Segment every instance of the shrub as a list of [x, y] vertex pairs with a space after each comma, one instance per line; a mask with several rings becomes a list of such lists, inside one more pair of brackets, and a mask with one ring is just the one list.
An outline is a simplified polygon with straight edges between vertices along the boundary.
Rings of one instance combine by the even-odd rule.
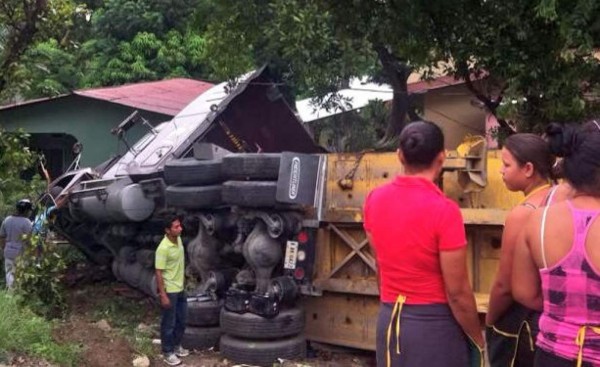
[[52, 323], [36, 315], [27, 307], [22, 306], [27, 302], [19, 297], [1, 289], [0, 294], [0, 353], [21, 353], [38, 357], [63, 366], [76, 366], [79, 356], [79, 348], [74, 345], [59, 345], [52, 338]]
[[23, 254], [17, 258], [15, 276], [15, 290], [26, 303], [29, 308], [38, 315], [49, 318], [62, 316], [66, 313], [65, 287], [62, 281], [65, 270], [67, 266], [65, 247], [48, 241], [38, 234], [33, 234], [30, 239], [31, 244], [25, 247]]

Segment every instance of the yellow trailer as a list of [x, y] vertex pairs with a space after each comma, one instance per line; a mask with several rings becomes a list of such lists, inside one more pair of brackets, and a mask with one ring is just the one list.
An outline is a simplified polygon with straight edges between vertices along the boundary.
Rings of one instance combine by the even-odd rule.
[[[329, 154], [325, 156], [324, 178], [317, 193], [316, 217], [319, 223], [315, 245], [315, 259], [311, 286], [303, 289], [305, 295], [302, 299], [306, 312], [306, 339], [332, 344], [370, 350], [374, 350], [377, 313], [378, 309], [378, 288], [376, 276], [376, 262], [363, 229], [362, 216], [362, 206], [367, 194], [374, 188], [403, 173], [395, 152], [364, 152], [353, 154]], [[510, 192], [505, 188], [499, 171], [501, 167], [500, 150], [487, 151], [483, 138], [468, 138], [457, 150], [448, 152], [443, 174], [439, 183], [445, 194], [457, 202], [461, 208], [467, 232], [469, 260], [469, 274], [476, 296], [478, 311], [483, 314], [487, 311], [488, 294], [498, 265], [503, 223], [509, 210], [522, 199], [522, 195]]]

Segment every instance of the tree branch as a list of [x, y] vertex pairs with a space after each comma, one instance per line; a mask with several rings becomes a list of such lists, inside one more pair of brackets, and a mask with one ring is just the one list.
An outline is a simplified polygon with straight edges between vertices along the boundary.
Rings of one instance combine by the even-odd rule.
[[465, 61], [458, 64], [458, 73], [463, 79], [468, 90], [479, 100], [483, 103], [488, 111], [495, 117], [499, 124], [501, 129], [509, 135], [516, 132], [508, 123], [505, 119], [497, 118], [496, 110], [502, 101], [508, 85], [506, 84], [502, 87], [496, 99], [493, 100], [488, 96], [483, 93], [473, 84], [473, 80], [471, 78], [471, 73]]

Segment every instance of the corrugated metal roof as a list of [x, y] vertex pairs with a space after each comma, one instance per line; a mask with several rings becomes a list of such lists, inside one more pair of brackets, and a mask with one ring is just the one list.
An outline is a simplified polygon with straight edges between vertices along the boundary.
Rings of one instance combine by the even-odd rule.
[[182, 78], [175, 78], [166, 80], [151, 82], [147, 82], [104, 88], [99, 88], [73, 91], [78, 95], [108, 101], [114, 103], [173, 116], [180, 112], [183, 108], [201, 94], [211, 88], [213, 84], [206, 82], [197, 80]]
[[[100, 100], [172, 116], [176, 115], [187, 105], [197, 97], [212, 87], [213, 84], [203, 81], [184, 78], [175, 78], [166, 80], [150, 82], [144, 82], [119, 86], [77, 90], [73, 91], [73, 94], [86, 97]], [[55, 97], [42, 98], [20, 102], [4, 106], [0, 106], [0, 110], [5, 110], [38, 103], [47, 102], [52, 100], [69, 96], [69, 93]]]

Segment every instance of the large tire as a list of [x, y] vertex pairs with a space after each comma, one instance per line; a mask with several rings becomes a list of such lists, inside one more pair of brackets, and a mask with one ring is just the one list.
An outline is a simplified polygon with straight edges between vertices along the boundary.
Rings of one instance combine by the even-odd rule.
[[136, 258], [135, 257], [135, 248], [131, 246], [124, 246], [119, 249], [118, 254], [118, 258], [120, 262], [125, 264], [135, 262]]
[[200, 209], [213, 208], [222, 205], [222, 185], [215, 185], [213, 186], [187, 187], [171, 186], [167, 187], [165, 195], [167, 206], [186, 209]]
[[139, 288], [142, 280], [142, 276], [145, 271], [143, 267], [139, 263], [135, 262], [129, 264], [120, 262], [119, 275], [123, 281], [133, 288]]
[[187, 303], [187, 314], [186, 321], [187, 325], [196, 326], [210, 326], [219, 325], [220, 314], [223, 304], [221, 301], [210, 301], [202, 302], [195, 301]]
[[290, 338], [275, 340], [260, 341], [245, 339], [240, 339], [227, 335], [222, 335], [220, 342], [220, 351], [223, 356], [236, 363], [263, 366], [271, 366], [280, 359], [301, 359], [306, 357], [306, 340], [303, 334]]
[[215, 327], [196, 327], [186, 326], [186, 328], [181, 343], [184, 348], [195, 350], [204, 350], [219, 346], [219, 341], [222, 334], [221, 328], [217, 326]]
[[185, 158], [168, 161], [165, 165], [164, 170], [164, 178], [167, 185], [175, 185], [194, 186], [211, 185], [213, 184], [223, 182], [222, 165], [221, 161], [217, 160], [201, 161], [194, 158]]
[[281, 153], [243, 153], [228, 155], [223, 158], [223, 172], [227, 179], [232, 180], [278, 180]]
[[236, 205], [246, 207], [273, 207], [277, 205], [275, 197], [276, 195], [276, 182], [272, 181], [228, 181], [223, 184], [223, 189], [222, 196], [225, 203], [232, 205]]
[[141, 274], [139, 288], [142, 292], [151, 297], [157, 299], [159, 298], [158, 288], [157, 284], [156, 275], [153, 271], [148, 270], [144, 270]]
[[224, 310], [221, 311], [221, 328], [225, 334], [241, 338], [262, 339], [273, 339], [291, 336], [299, 334], [304, 330], [305, 322], [305, 315], [303, 310], [299, 308], [282, 310], [275, 318], [266, 318], [250, 313], [240, 314]]
[[155, 251], [147, 249], [141, 249], [143, 250], [138, 250], [135, 255], [136, 257], [136, 261], [141, 264], [144, 268], [149, 269], [154, 269], [155, 263]]

